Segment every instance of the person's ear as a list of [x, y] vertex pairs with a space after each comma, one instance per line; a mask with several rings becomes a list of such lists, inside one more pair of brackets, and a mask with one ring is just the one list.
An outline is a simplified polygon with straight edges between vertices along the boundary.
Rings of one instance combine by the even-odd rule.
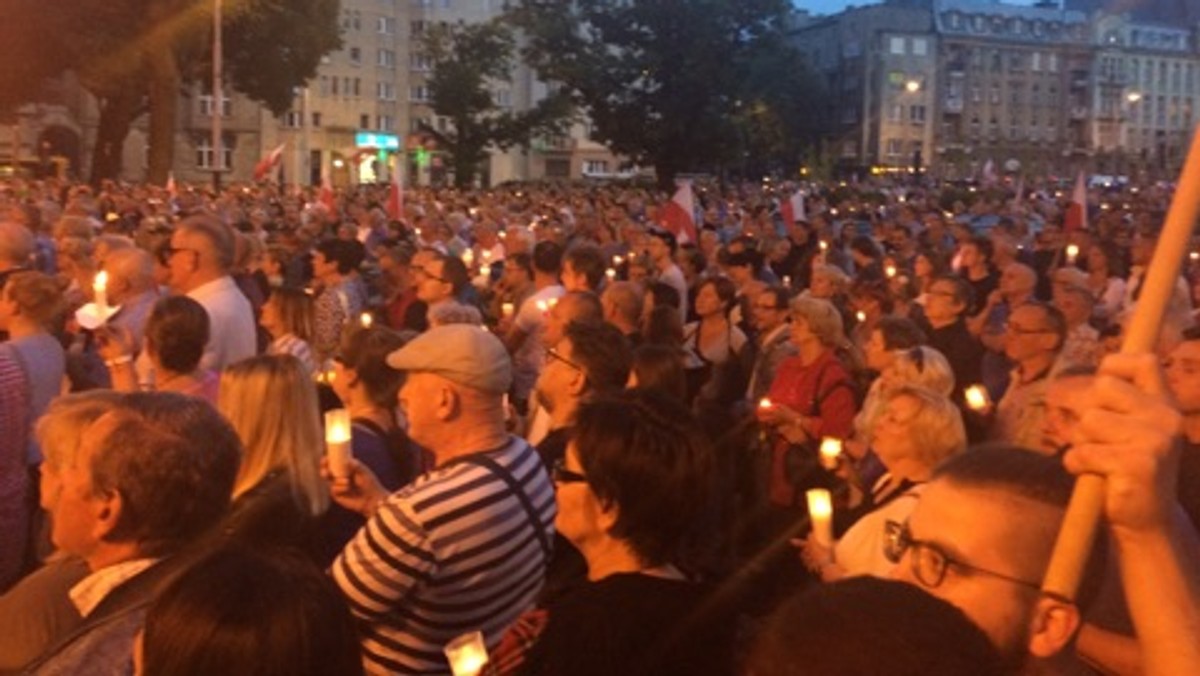
[[124, 502], [120, 492], [114, 489], [97, 497], [92, 507], [94, 516], [93, 535], [98, 540], [102, 540], [117, 530], [124, 507]]
[[603, 532], [610, 533], [619, 519], [619, 507], [615, 501], [600, 501], [597, 521], [598, 525]]
[[456, 416], [460, 409], [462, 404], [460, 395], [454, 388], [448, 385], [443, 385], [439, 390], [437, 397], [437, 407], [436, 411], [439, 419], [445, 421], [449, 420]]
[[1036, 602], [1031, 619], [1028, 650], [1032, 656], [1044, 658], [1051, 657], [1063, 651], [1074, 637], [1081, 623], [1079, 609], [1073, 604], [1043, 595]]

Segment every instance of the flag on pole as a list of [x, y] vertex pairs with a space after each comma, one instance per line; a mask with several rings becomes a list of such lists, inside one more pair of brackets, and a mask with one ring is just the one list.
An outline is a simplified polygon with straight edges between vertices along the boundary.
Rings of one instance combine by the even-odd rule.
[[695, 219], [695, 202], [691, 180], [676, 180], [677, 190], [673, 197], [663, 208], [661, 214], [662, 225], [675, 236], [679, 244], [698, 242]]
[[264, 180], [276, 167], [280, 166], [286, 143], [284, 143], [275, 148], [268, 153], [256, 164], [254, 171], [254, 180], [259, 181]]
[[388, 199], [385, 208], [390, 220], [397, 221], [403, 220], [403, 188], [402, 184], [403, 180], [401, 173], [404, 160], [404, 154], [398, 154], [395, 159]]
[[1079, 171], [1070, 202], [1064, 217], [1063, 230], [1069, 232], [1088, 229], [1087, 214], [1087, 191], [1083, 172]]
[[993, 160], [989, 158], [984, 165], [982, 169], [982, 173], [981, 182], [984, 187], [989, 187], [995, 184], [997, 179]]
[[336, 217], [337, 213], [335, 195], [330, 176], [327, 171], [323, 171], [320, 191], [318, 197], [318, 201], [325, 206], [328, 210], [331, 217]]
[[805, 196], [802, 190], [796, 190], [781, 204], [781, 212], [786, 225], [790, 227], [795, 226], [797, 222], [807, 220], [805, 204]]

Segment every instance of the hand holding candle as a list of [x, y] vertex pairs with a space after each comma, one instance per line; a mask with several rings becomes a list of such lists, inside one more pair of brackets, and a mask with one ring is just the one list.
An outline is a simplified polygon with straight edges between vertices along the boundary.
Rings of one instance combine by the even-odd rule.
[[964, 392], [964, 397], [968, 407], [972, 410], [981, 413], [985, 412], [992, 404], [990, 397], [985, 387], [979, 384], [968, 386]]
[[348, 409], [335, 409], [325, 413], [325, 425], [326, 451], [330, 473], [337, 479], [343, 479], [349, 477], [350, 472], [351, 446], [351, 423]]
[[841, 440], [833, 437], [824, 437], [821, 441], [819, 449], [820, 463], [822, 467], [828, 470], [835, 470], [838, 466], [841, 457], [843, 444]]
[[1067, 264], [1072, 266], [1075, 265], [1077, 258], [1080, 252], [1079, 246], [1071, 244], [1066, 247], [1066, 256]]
[[833, 544], [832, 525], [832, 501], [829, 489], [811, 489], [806, 492], [806, 498], [811, 522], [813, 536], [818, 544], [827, 548], [831, 548]]

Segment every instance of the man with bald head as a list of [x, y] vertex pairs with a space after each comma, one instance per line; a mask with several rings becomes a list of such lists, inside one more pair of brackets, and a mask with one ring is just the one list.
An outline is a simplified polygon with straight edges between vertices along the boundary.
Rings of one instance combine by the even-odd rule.
[[35, 245], [34, 238], [30, 231], [23, 225], [9, 221], [0, 223], [0, 287], [12, 272], [28, 268]]
[[643, 303], [642, 293], [635, 283], [624, 281], [618, 281], [608, 284], [600, 298], [604, 320], [618, 329], [627, 340], [631, 348], [636, 349], [641, 342], [641, 330], [640, 323]]
[[255, 323], [252, 306], [231, 276], [235, 253], [234, 236], [229, 227], [210, 215], [198, 215], [184, 220], [173, 233], [168, 247], [162, 251], [162, 262], [169, 271], [168, 284], [173, 292], [185, 294], [200, 303], [208, 313], [210, 321], [210, 339], [201, 362], [201, 367], [216, 370], [254, 355], [257, 350]]

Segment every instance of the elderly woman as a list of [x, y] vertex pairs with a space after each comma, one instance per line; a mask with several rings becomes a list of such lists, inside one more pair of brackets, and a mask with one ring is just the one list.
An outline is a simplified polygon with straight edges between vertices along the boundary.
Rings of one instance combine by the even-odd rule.
[[888, 521], [904, 522], [916, 503], [922, 484], [928, 480], [939, 462], [966, 449], [966, 434], [959, 410], [946, 396], [920, 387], [902, 386], [891, 392], [885, 411], [875, 425], [872, 447], [888, 471], [875, 484], [872, 491], [874, 508], [861, 518], [829, 549], [818, 543], [812, 534], [800, 545], [804, 564], [827, 582], [858, 575], [886, 576], [893, 566], [884, 554], [884, 524]]
[[[24, 578], [0, 597], [0, 673], [15, 673], [46, 650], [58, 638], [71, 632], [83, 621], [68, 595], [68, 591], [90, 573], [81, 559], [52, 553], [43, 566]], [[54, 400], [37, 424], [36, 437], [45, 456], [41, 468], [40, 493], [43, 506], [49, 507], [61, 493], [60, 472], [72, 462], [83, 433], [94, 421], [112, 409], [120, 395], [106, 390], [94, 390], [84, 393], [64, 396]], [[0, 555], [15, 554], [19, 562], [28, 530], [5, 523], [0, 530]], [[20, 476], [27, 477], [22, 452]], [[6, 467], [0, 467], [0, 476], [8, 476]], [[19, 538], [19, 542], [7, 540], [9, 536]], [[31, 612], [30, 608], [39, 608], [40, 612]]]
[[771, 504], [780, 507], [794, 507], [798, 498], [797, 484], [804, 478], [797, 475], [796, 460], [803, 460], [814, 443], [826, 436], [844, 438], [850, 434], [856, 410], [856, 389], [847, 365], [838, 357], [838, 350], [849, 348], [844, 335], [841, 315], [830, 302], [816, 298], [800, 297], [792, 302], [791, 342], [797, 347], [797, 355], [782, 363], [764, 401], [756, 409], [759, 421], [776, 435], [771, 450], [767, 492]]
[[[650, 392], [631, 391], [585, 404], [579, 411], [575, 435], [554, 475], [557, 488], [557, 529], [580, 550], [587, 563], [587, 583], [544, 608], [522, 618], [503, 642], [512, 653], [496, 657], [511, 670], [523, 658], [523, 674], [650, 674], [659, 673], [732, 674], [732, 631], [719, 620], [728, 613], [706, 612], [709, 589], [688, 579], [689, 555], [705, 527], [716, 496], [716, 468], [712, 450], [698, 432], [696, 422], [680, 404]], [[537, 634], [536, 642], [521, 656], [513, 640], [517, 634]]]

